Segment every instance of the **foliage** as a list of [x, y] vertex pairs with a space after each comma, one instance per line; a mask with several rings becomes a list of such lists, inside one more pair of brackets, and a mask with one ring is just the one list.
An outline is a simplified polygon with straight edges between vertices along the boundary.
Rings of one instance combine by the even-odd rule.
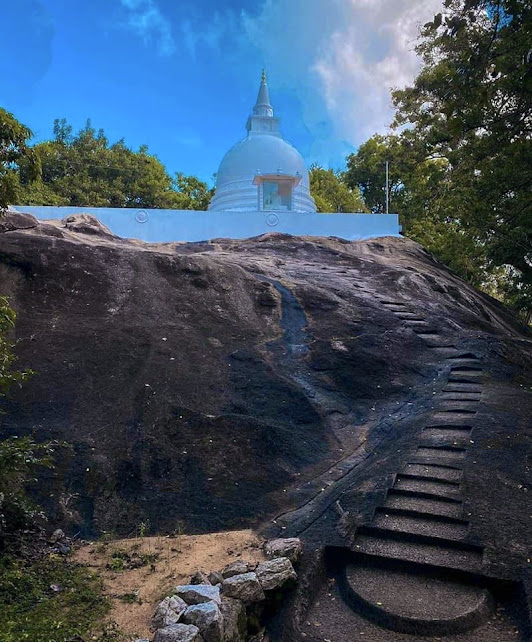
[[208, 209], [211, 200], [214, 194], [214, 188], [209, 189], [206, 183], [193, 176], [187, 176], [179, 172], [174, 175], [173, 188], [177, 197], [176, 203], [175, 207], [179, 209], [200, 210], [204, 211]]
[[449, 211], [447, 207], [448, 193], [452, 188], [447, 175], [447, 163], [444, 159], [419, 156], [403, 135], [386, 137], [375, 135], [363, 144], [356, 153], [349, 156], [347, 162], [346, 180], [350, 185], [358, 186], [368, 207], [375, 213], [385, 212], [385, 162], [389, 160], [389, 185], [390, 211], [399, 214], [404, 234], [417, 241], [475, 286], [483, 285], [486, 274], [487, 261], [484, 249], [462, 226], [454, 211]]
[[19, 384], [26, 380], [32, 373], [31, 370], [17, 371], [12, 369], [16, 359], [16, 357], [13, 351], [14, 346], [9, 340], [9, 334], [14, 327], [16, 319], [16, 313], [9, 305], [8, 299], [4, 296], [0, 296], [0, 398], [4, 396], [10, 386], [14, 384]]
[[368, 211], [361, 197], [358, 187], [351, 188], [346, 183], [342, 172], [322, 168], [319, 165], [315, 164], [309, 168], [310, 188], [311, 194], [315, 201], [318, 212], [361, 212]]
[[532, 28], [532, 11], [527, 0], [445, 0], [443, 11], [424, 26], [418, 50], [423, 60], [423, 66], [412, 87], [392, 93], [397, 110], [394, 126], [400, 130], [396, 136], [372, 138], [348, 159], [347, 182], [351, 187], [358, 186], [372, 211], [383, 211], [384, 161], [389, 159], [391, 171], [391, 208], [400, 214], [405, 233], [423, 244], [467, 279], [498, 295], [529, 318], [532, 311], [532, 168], [531, 164], [532, 86], [529, 45]]
[[32, 137], [32, 133], [28, 128], [17, 121], [13, 115], [0, 107], [0, 213], [4, 212], [8, 205], [17, 202], [19, 194], [18, 167], [24, 161], [28, 185], [39, 175], [39, 167], [38, 160], [32, 149], [28, 145], [28, 140]]
[[34, 642], [73, 642], [89, 639], [89, 635], [96, 625], [102, 620], [109, 610], [109, 603], [102, 595], [102, 585], [99, 579], [85, 568], [74, 564], [67, 559], [52, 554], [31, 563], [6, 556], [0, 559], [0, 642], [19, 642], [23, 640]]
[[53, 442], [37, 443], [30, 437], [26, 436], [21, 438], [13, 437], [0, 441], [0, 539], [3, 533], [10, 533], [29, 526], [35, 518], [40, 513], [27, 496], [26, 487], [32, 482], [37, 482], [35, 475], [41, 468], [53, 468], [53, 457], [57, 444]]
[[448, 218], [452, 218], [472, 241], [484, 250], [487, 268], [492, 272], [502, 267], [510, 277], [505, 293], [506, 300], [529, 315], [532, 311], [532, 202], [530, 195], [532, 184], [532, 144], [532, 74], [530, 64], [530, 43], [532, 36], [532, 10], [528, 0], [445, 0], [443, 11], [424, 27], [418, 51], [423, 57], [424, 65], [413, 86], [393, 94], [397, 109], [396, 126], [410, 125], [402, 137], [423, 157], [442, 158], [446, 163], [445, 179], [442, 184], [446, 199], [442, 203]]
[[[14, 437], [0, 441], [0, 542], [4, 533], [10, 533], [28, 526], [39, 512], [26, 496], [26, 487], [33, 479], [36, 472], [44, 467], [51, 467], [54, 451], [57, 446], [56, 442], [36, 443], [30, 436], [20, 438]], [[0, 398], [5, 395], [8, 389], [14, 384], [20, 384], [32, 374], [31, 370], [19, 371], [13, 369], [16, 358], [13, 350], [14, 346], [7, 337], [15, 325], [16, 313], [9, 305], [8, 299], [4, 296], [0, 296]]]
[[20, 170], [21, 204], [90, 206], [97, 207], [114, 207], [196, 209], [206, 209], [213, 193], [206, 184], [196, 178], [177, 173], [173, 180], [156, 156], [149, 154], [147, 146], [141, 146], [137, 152], [127, 147], [123, 139], [111, 145], [102, 129], [96, 131], [88, 120], [85, 127], [73, 136], [71, 126], [63, 119], [54, 121], [54, 139], [35, 145], [34, 151], [42, 167], [42, 179], [31, 183], [28, 164], [22, 164]]

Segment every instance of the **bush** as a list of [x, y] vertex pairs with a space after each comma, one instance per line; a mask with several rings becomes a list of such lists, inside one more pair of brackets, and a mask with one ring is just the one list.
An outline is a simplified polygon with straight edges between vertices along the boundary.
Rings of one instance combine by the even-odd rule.
[[0, 642], [19, 642], [23, 640], [34, 642], [75, 642], [92, 639], [90, 635], [97, 623], [101, 622], [109, 609], [108, 600], [101, 595], [102, 581], [85, 568], [74, 564], [67, 559], [53, 555], [49, 555], [34, 562], [8, 557], [0, 558]]

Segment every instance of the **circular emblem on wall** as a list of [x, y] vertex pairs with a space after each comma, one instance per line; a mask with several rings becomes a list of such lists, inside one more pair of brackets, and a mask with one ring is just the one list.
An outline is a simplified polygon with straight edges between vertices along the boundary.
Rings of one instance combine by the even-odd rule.
[[143, 210], [139, 210], [136, 214], [135, 216], [135, 220], [139, 223], [146, 223], [148, 220], [148, 214], [147, 212]]
[[275, 226], [279, 223], [279, 219], [276, 213], [271, 213], [266, 216], [266, 221], [267, 225], [271, 226]]

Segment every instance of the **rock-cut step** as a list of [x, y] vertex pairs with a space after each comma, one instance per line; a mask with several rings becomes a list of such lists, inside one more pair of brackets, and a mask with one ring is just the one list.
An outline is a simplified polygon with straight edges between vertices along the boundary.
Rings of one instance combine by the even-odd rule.
[[468, 523], [467, 521], [440, 516], [427, 514], [421, 514], [410, 511], [405, 511], [398, 509], [378, 507], [371, 523], [373, 526], [385, 529], [422, 535], [430, 536], [452, 540], [461, 540], [466, 537], [468, 530]]
[[479, 402], [481, 397], [482, 391], [472, 391], [454, 390], [452, 391], [446, 391], [442, 392], [440, 399], [445, 402]]
[[418, 337], [422, 339], [426, 343], [428, 347], [438, 348], [445, 347], [454, 347], [452, 340], [437, 333], [433, 332], [420, 331], [416, 333]]
[[445, 576], [428, 573], [410, 572], [404, 569], [388, 568], [362, 561], [347, 566], [341, 582], [344, 586], [343, 592], [353, 609], [384, 627], [400, 633], [434, 636], [464, 633], [481, 625], [491, 614], [493, 607], [493, 599], [488, 590], [482, 587], [458, 581]]
[[418, 321], [422, 321], [424, 322], [426, 321], [422, 318], [416, 313], [410, 312], [403, 311], [394, 313], [400, 320]]
[[459, 362], [465, 360], [479, 361], [480, 360], [478, 356], [471, 352], [466, 352], [468, 353], [462, 353], [458, 354], [448, 357], [448, 361]]
[[388, 492], [382, 508], [386, 508], [396, 509], [412, 513], [461, 519], [463, 518], [463, 504], [460, 502], [451, 502], [445, 499], [432, 497], [428, 498], [413, 493], [409, 494], [399, 490], [390, 489]]
[[380, 301], [383, 305], [388, 306], [405, 306], [405, 304], [399, 301], [381, 299]]
[[440, 480], [436, 481], [421, 476], [398, 474], [392, 487], [395, 489], [423, 493], [427, 495], [432, 495], [444, 497], [456, 497], [460, 492], [460, 484], [455, 482], [442, 481]]
[[481, 377], [474, 375], [467, 375], [462, 372], [462, 373], [455, 372], [451, 372], [448, 377], [447, 382], [452, 384], [459, 383], [474, 383], [478, 385], [478, 386], [482, 385], [481, 381]]
[[422, 432], [423, 441], [425, 445], [438, 446], [465, 446], [469, 444], [472, 431], [472, 427], [452, 426], [436, 426], [425, 428]]
[[416, 450], [416, 455], [422, 457], [455, 460], [461, 460], [465, 459], [467, 449], [456, 446], [440, 445], [421, 445]]
[[452, 465], [443, 465], [431, 463], [424, 463], [412, 462], [405, 465], [401, 472], [407, 474], [419, 476], [429, 479], [439, 481], [459, 482], [462, 478], [463, 473], [460, 467]]
[[446, 540], [395, 531], [389, 531], [367, 528], [364, 533], [356, 536], [351, 549], [360, 555], [391, 559], [403, 562], [410, 562], [433, 567], [478, 573], [482, 567], [482, 548], [453, 540]]
[[447, 384], [443, 387], [442, 392], [466, 392], [482, 394], [482, 384], [479, 382], [452, 382]]

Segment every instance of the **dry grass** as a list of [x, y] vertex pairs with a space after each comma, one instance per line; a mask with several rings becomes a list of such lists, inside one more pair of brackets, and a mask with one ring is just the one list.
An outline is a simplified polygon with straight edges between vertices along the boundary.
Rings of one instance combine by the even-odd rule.
[[113, 605], [110, 617], [127, 637], [150, 637], [150, 619], [156, 605], [174, 586], [188, 582], [191, 576], [199, 569], [208, 572], [221, 569], [226, 565], [238, 559], [249, 561], [260, 561], [264, 559], [260, 541], [251, 530], [242, 530], [199, 535], [183, 535], [171, 537], [142, 537], [85, 544], [76, 551], [75, 560], [94, 569], [103, 579], [106, 593]]

